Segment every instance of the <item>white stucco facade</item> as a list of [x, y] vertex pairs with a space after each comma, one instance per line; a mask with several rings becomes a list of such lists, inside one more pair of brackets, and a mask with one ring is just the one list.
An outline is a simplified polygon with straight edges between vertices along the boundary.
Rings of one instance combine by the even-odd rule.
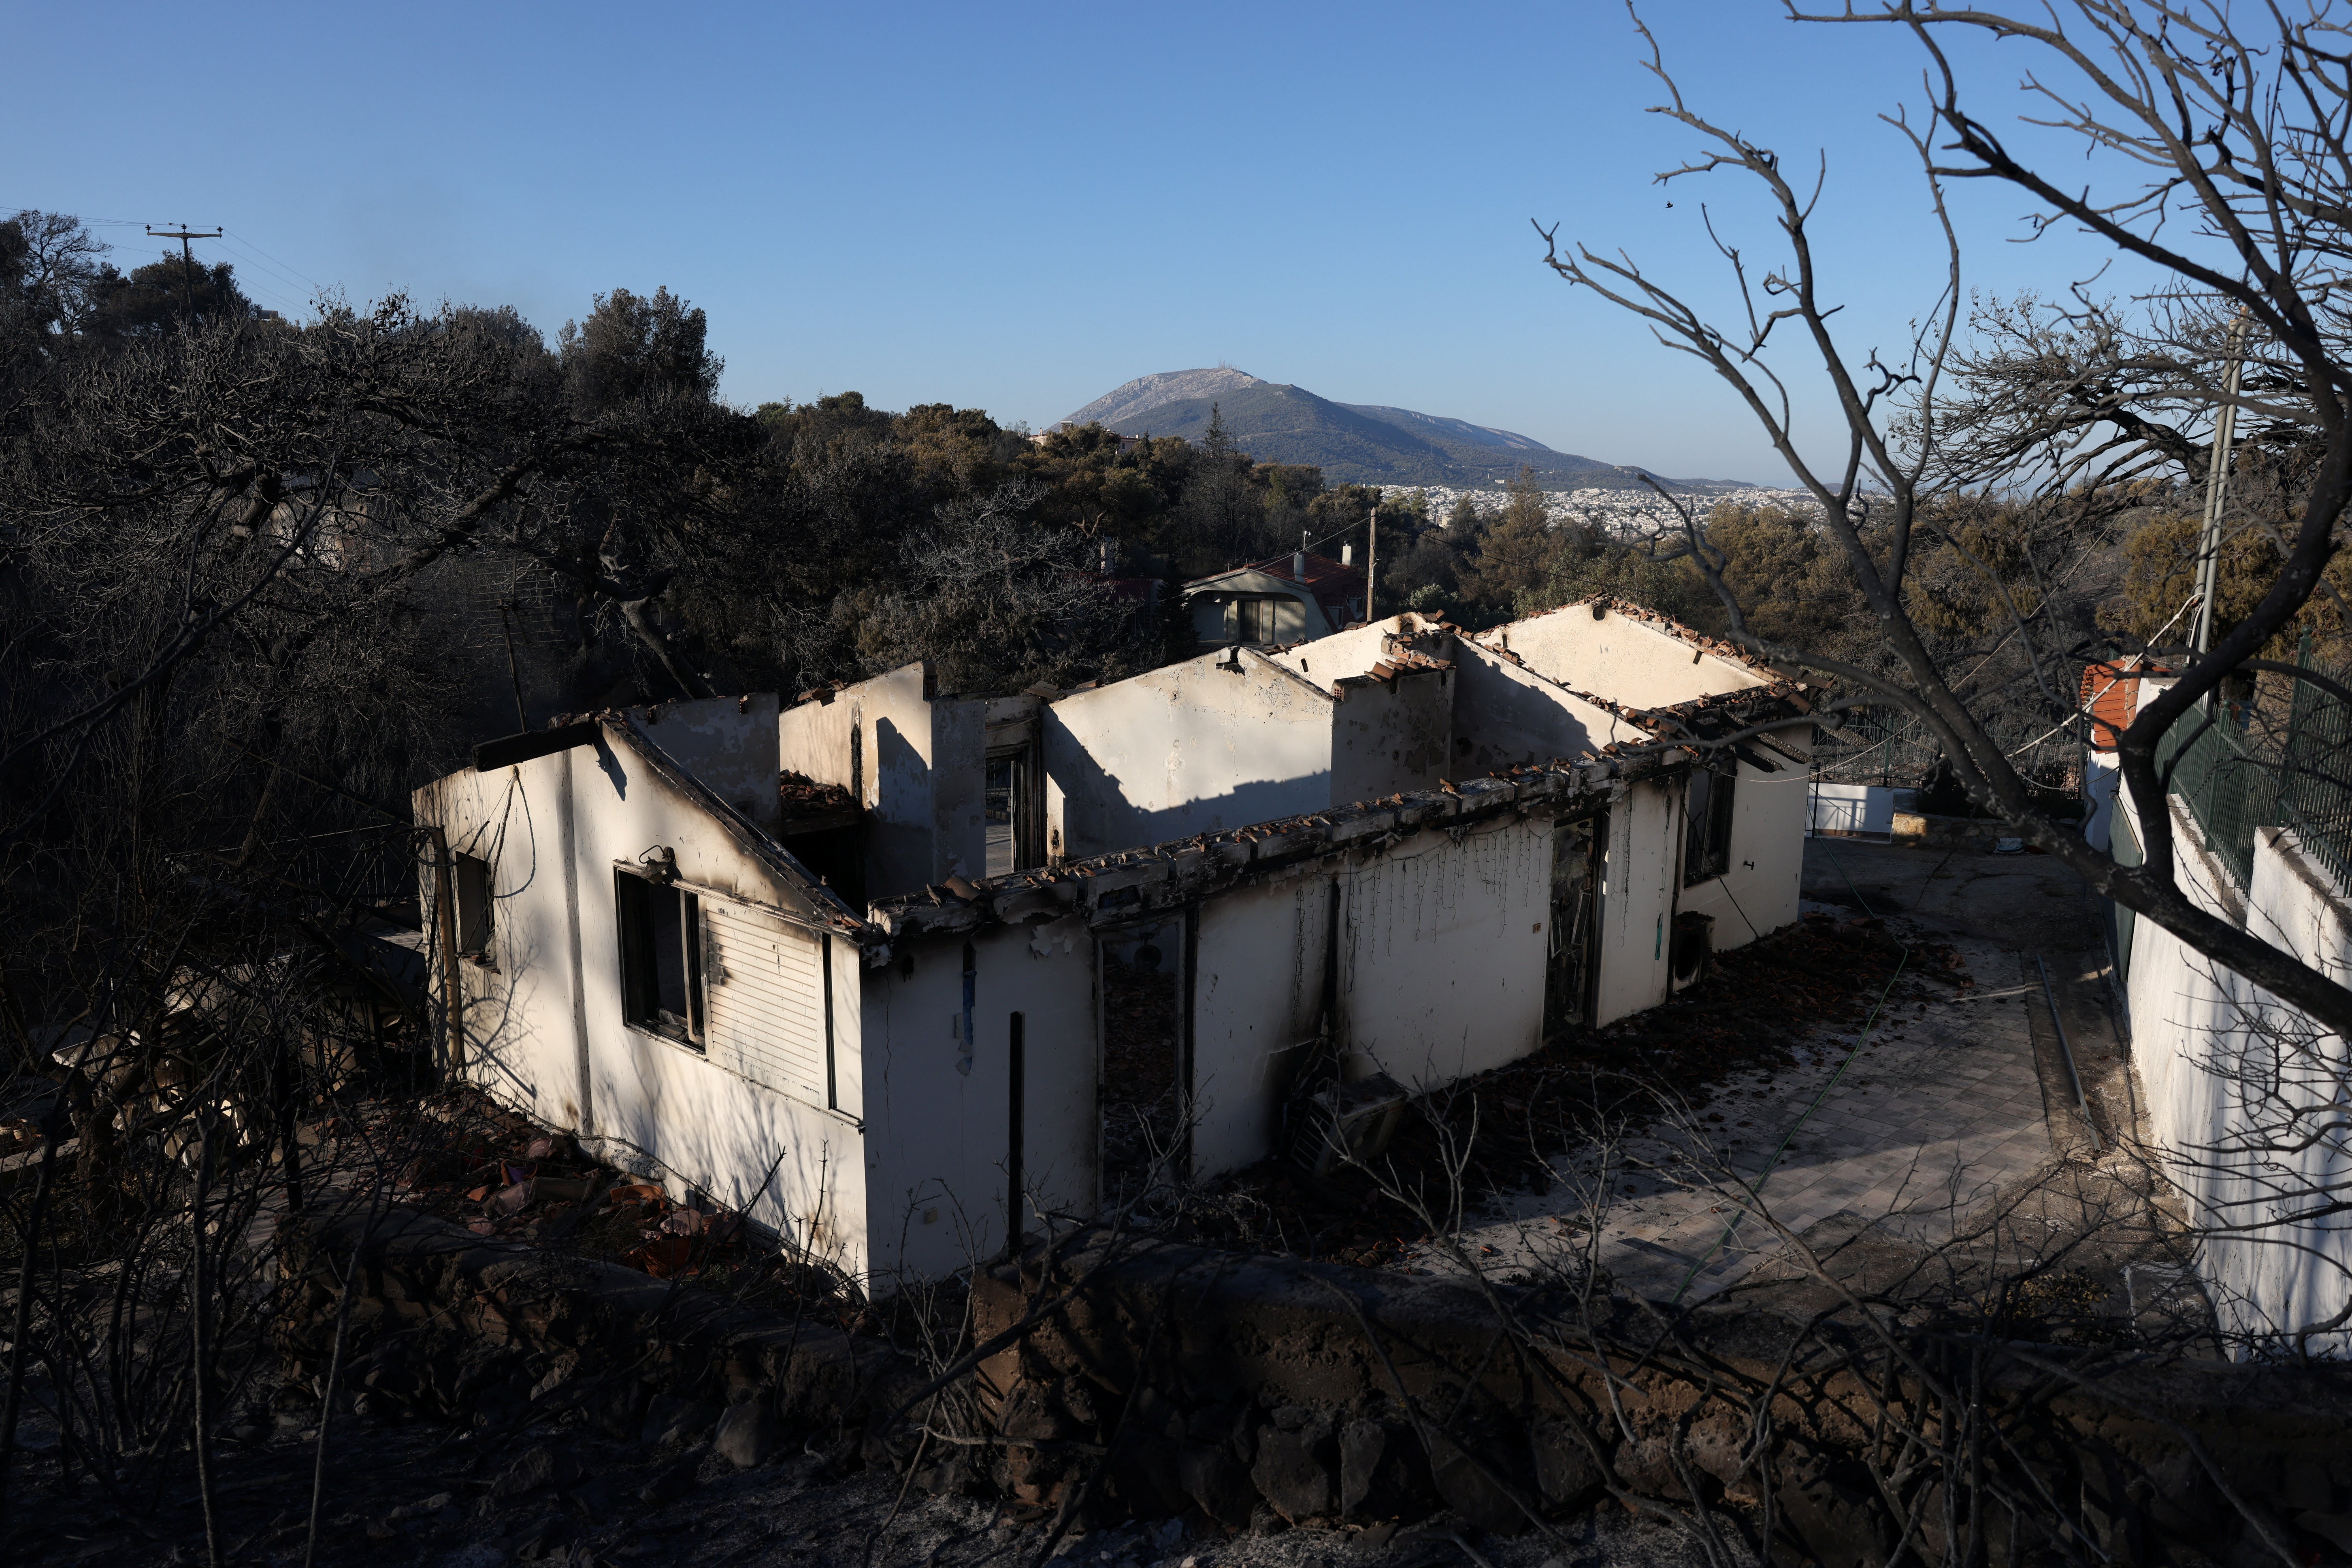
[[[2315, 1197], [2352, 1181], [2340, 1111], [2346, 1083], [2343, 1041], [2144, 917], [2133, 924], [2126, 987], [2132, 1053], [2153, 1140], [2204, 1236], [2196, 1263], [2225, 1329], [2244, 1342], [2267, 1343], [2283, 1352], [2342, 1356], [2352, 1348], [2352, 1331], [2341, 1322], [2314, 1333], [2352, 1305], [2352, 1231], [2339, 1215], [2310, 1217]], [[2352, 984], [2352, 900], [2285, 829], [2257, 829], [2251, 884], [2241, 893], [2183, 806], [2170, 798], [2179, 885], [2201, 907], [2346, 984]]]

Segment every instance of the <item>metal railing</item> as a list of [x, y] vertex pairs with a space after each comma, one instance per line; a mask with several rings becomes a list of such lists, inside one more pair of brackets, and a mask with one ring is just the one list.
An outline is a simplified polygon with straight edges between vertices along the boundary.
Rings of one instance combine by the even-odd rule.
[[2253, 748], [2227, 708], [2210, 722], [2195, 711], [2178, 721], [2157, 748], [2158, 769], [2170, 768], [2169, 792], [2180, 797], [2202, 833], [2207, 848], [2221, 860], [2242, 889], [2250, 887], [2257, 827], [2284, 826], [2295, 831], [2303, 850], [2326, 868], [2340, 885], [2352, 886], [2352, 708], [2308, 682], [2295, 681], [2283, 742], [2273, 754]]
[[2158, 744], [2157, 761], [2159, 771], [2170, 767], [2169, 792], [2181, 797], [2202, 833], [2206, 848], [2225, 865], [2242, 889], [2251, 883], [2256, 827], [2279, 823], [2279, 771], [2277, 762], [2256, 757], [2246, 749], [2227, 715], [2208, 723], [2203, 715], [2193, 713], [2178, 721]]

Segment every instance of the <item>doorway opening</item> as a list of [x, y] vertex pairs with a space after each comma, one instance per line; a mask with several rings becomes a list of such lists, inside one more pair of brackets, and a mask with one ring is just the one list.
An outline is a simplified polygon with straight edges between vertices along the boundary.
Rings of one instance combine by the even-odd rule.
[[1599, 901], [1603, 878], [1607, 816], [1603, 815], [1555, 822], [1550, 909], [1548, 931], [1544, 1032], [1548, 1038], [1591, 1023], [1597, 979], [1594, 934], [1598, 927]]
[[1099, 1198], [1105, 1207], [1127, 1203], [1183, 1170], [1185, 1096], [1181, 1040], [1181, 922], [1171, 921], [1106, 933], [1100, 940], [1102, 1052], [1098, 1094], [1101, 1135]]
[[1026, 744], [991, 751], [986, 759], [984, 784], [985, 876], [994, 878], [1034, 868], [1044, 862], [1037, 848], [1042, 839], [1043, 814], [1042, 792], [1036, 787], [1038, 771], [1033, 748]]

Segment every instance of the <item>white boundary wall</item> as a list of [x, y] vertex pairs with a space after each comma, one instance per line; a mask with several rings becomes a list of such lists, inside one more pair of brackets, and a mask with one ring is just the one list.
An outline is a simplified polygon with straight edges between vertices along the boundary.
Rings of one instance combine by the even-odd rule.
[[[2318, 1188], [2352, 1180], [2344, 1135], [2317, 1139], [2299, 1152], [2231, 1153], [2250, 1129], [2278, 1121], [2281, 1097], [2309, 1109], [2345, 1094], [2346, 1043], [2326, 1036], [2299, 1013], [2191, 949], [2151, 921], [2141, 919], [2133, 938], [2127, 989], [2134, 1062], [2145, 1091], [2151, 1132], [2199, 1225], [2260, 1227], [2263, 1235], [2211, 1235], [2201, 1247], [2198, 1266], [2227, 1331], [2294, 1348], [2292, 1336], [2344, 1310], [2352, 1277], [2352, 1226], [2346, 1216], [2298, 1226], [2279, 1222]], [[2242, 900], [2184, 808], [2173, 801], [2178, 882], [2201, 907], [2347, 983], [2352, 983], [2352, 902], [2284, 829], [2258, 829], [2252, 884]], [[2280, 1036], [2312, 1041], [2322, 1081], [2278, 1082]], [[2311, 1353], [2341, 1356], [2352, 1348], [2352, 1332], [2340, 1326], [2304, 1346]], [[2305, 1134], [2341, 1116], [2305, 1116], [2287, 1131]]]

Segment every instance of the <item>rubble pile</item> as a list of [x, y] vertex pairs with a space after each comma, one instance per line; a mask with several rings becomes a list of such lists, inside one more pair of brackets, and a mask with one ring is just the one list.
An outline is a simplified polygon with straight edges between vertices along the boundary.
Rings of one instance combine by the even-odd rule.
[[392, 1183], [392, 1200], [412, 1212], [457, 1225], [478, 1237], [532, 1244], [568, 1255], [619, 1264], [658, 1280], [701, 1284], [723, 1290], [730, 1299], [854, 1320], [857, 1310], [837, 1279], [763, 1247], [741, 1216], [698, 1192], [676, 1199], [658, 1183], [614, 1172], [587, 1158], [568, 1135], [546, 1131], [465, 1086], [429, 1096], [405, 1110], [421, 1124], [409, 1128], [404, 1143], [421, 1150]]

